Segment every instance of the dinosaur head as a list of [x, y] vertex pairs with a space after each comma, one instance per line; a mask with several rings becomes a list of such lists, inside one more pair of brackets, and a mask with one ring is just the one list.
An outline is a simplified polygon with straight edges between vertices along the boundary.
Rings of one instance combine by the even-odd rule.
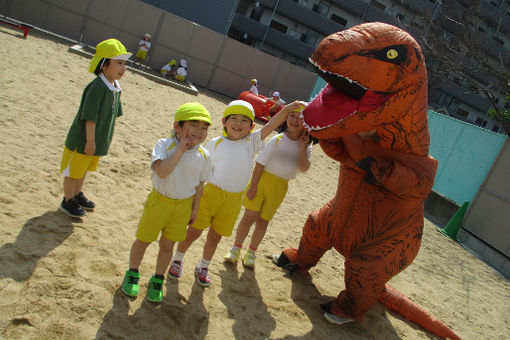
[[378, 134], [384, 134], [381, 130], [395, 129], [406, 130], [412, 129], [412, 115], [419, 111], [419, 115], [426, 115], [426, 91], [427, 83], [425, 63], [420, 47], [411, 35], [396, 27], [382, 23], [365, 23], [331, 35], [323, 39], [310, 59], [317, 72], [328, 84], [307, 107], [303, 113], [305, 123], [311, 135], [319, 139], [332, 139], [359, 132], [377, 130]]

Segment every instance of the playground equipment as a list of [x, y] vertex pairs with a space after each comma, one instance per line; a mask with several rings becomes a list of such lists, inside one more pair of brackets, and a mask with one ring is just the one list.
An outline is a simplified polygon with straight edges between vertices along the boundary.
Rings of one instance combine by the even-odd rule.
[[270, 118], [276, 114], [281, 108], [278, 108], [274, 113], [270, 115], [269, 110], [273, 105], [272, 101], [268, 101], [268, 98], [262, 95], [256, 95], [249, 91], [244, 91], [239, 94], [238, 99], [243, 100], [249, 102], [253, 106], [256, 118], [266, 123], [268, 122]]

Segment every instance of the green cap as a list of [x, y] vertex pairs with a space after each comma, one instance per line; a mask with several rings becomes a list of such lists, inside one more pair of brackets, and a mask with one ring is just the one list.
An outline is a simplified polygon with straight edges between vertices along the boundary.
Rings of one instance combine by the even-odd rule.
[[203, 121], [212, 124], [211, 122], [210, 115], [207, 109], [201, 104], [197, 102], [190, 102], [192, 103], [187, 103], [180, 106], [177, 110], [175, 114], [175, 122], [184, 121], [194, 120]]
[[235, 100], [231, 102], [230, 102], [224, 112], [224, 117], [228, 117], [230, 115], [234, 114], [238, 114], [243, 115], [247, 117], [253, 122], [254, 120], [254, 111], [253, 107], [249, 102], [242, 100]]
[[99, 43], [96, 47], [96, 51], [91, 61], [89, 68], [89, 72], [93, 73], [97, 67], [101, 59], [127, 60], [131, 57], [132, 53], [127, 52], [126, 49], [120, 41], [116, 39], [108, 39]]

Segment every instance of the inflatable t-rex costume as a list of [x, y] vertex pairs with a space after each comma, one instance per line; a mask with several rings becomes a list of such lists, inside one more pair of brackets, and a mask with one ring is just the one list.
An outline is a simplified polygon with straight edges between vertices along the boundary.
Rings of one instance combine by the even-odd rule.
[[399, 28], [381, 23], [365, 23], [328, 36], [320, 44], [311, 58], [318, 74], [329, 83], [303, 112], [304, 122], [312, 136], [318, 138], [321, 146], [327, 155], [341, 163], [338, 187], [335, 197], [323, 207], [310, 214], [306, 222], [298, 249], [288, 248], [275, 258], [277, 265], [304, 273], [316, 264], [327, 250], [334, 248], [345, 257], [345, 288], [335, 300], [323, 306], [325, 311], [349, 320], [361, 321], [363, 314], [387, 294], [386, 283], [411, 263], [419, 251], [424, 221], [424, 203], [433, 185], [438, 161], [428, 156], [429, 136], [427, 121], [427, 74], [423, 55], [419, 46], [411, 36]]

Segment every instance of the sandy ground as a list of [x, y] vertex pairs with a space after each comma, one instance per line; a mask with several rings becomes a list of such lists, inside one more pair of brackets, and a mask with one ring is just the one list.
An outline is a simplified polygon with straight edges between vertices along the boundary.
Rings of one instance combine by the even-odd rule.
[[[0, 35], [0, 114], [0, 337], [8, 339], [313, 339], [438, 339], [434, 335], [378, 305], [367, 313], [362, 323], [333, 326], [323, 319], [319, 305], [332, 299], [343, 287], [343, 258], [334, 251], [328, 252], [308, 276], [289, 276], [272, 264], [269, 257], [287, 246], [297, 246], [307, 214], [319, 207], [332, 197], [336, 186], [338, 166], [315, 145], [311, 169], [291, 182], [289, 192], [259, 249], [256, 270], [222, 264], [222, 258], [233, 239], [222, 239], [210, 269], [212, 286], [206, 290], [194, 282], [193, 265], [199, 260], [204, 239], [199, 239], [186, 254], [183, 278], [178, 282], [166, 282], [164, 302], [158, 306], [146, 300], [146, 284], [153, 271], [158, 247], [155, 243], [149, 247], [141, 267], [143, 285], [138, 299], [129, 299], [121, 293], [120, 287], [143, 202], [151, 188], [149, 161], [154, 142], [170, 133], [171, 113], [184, 102], [199, 101], [212, 112], [214, 125], [208, 138], [219, 135], [221, 113], [231, 99], [204, 89], [195, 96], [155, 82], [137, 73], [129, 72], [122, 78], [124, 116], [119, 119], [109, 155], [101, 159], [99, 170], [86, 178], [85, 193], [98, 204], [96, 210], [81, 219], [72, 219], [57, 211], [62, 197], [62, 181], [58, 169], [65, 135], [78, 107], [82, 90], [93, 76], [87, 72], [89, 59], [69, 52], [70, 43], [32, 30], [25, 41], [20, 31], [1, 26]], [[464, 339], [510, 339], [510, 282], [459, 245], [441, 234], [426, 220], [421, 252], [410, 267], [392, 280], [391, 284], [450, 326]]]

